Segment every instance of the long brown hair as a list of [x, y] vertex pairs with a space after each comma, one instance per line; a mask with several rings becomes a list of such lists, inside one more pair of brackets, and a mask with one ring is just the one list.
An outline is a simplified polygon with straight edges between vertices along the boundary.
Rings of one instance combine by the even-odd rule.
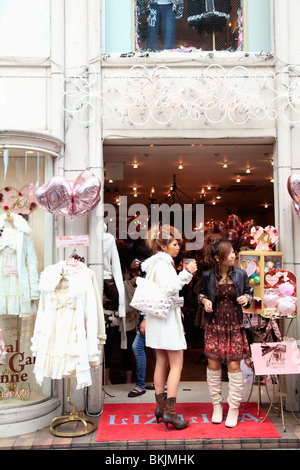
[[[205, 244], [204, 249], [204, 258], [205, 262], [209, 265], [216, 278], [217, 283], [220, 279], [220, 266], [229, 255], [232, 250], [232, 246], [231, 242], [227, 239], [223, 238], [219, 235], [216, 235], [209, 238]], [[226, 283], [231, 270], [232, 272], [232, 267], [229, 267], [226, 277]], [[217, 261], [216, 256], [218, 257], [219, 261]]]
[[167, 248], [168, 246], [174, 239], [181, 243], [182, 239], [179, 231], [174, 227], [165, 224], [161, 226], [160, 225], [156, 225], [151, 228], [148, 233], [148, 237], [147, 242], [148, 246], [150, 247], [154, 254], [163, 250], [162, 248], [163, 246]]

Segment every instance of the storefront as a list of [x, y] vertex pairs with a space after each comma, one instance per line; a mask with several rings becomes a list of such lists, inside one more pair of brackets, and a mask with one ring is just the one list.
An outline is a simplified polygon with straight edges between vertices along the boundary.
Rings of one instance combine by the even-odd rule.
[[[80, 1], [75, 9], [72, 0], [64, 2], [51, 2], [51, 58], [20, 60], [15, 64], [11, 58], [1, 63], [1, 75], [6, 91], [1, 100], [0, 120], [2, 129], [6, 126], [22, 128], [26, 131], [1, 131], [0, 149], [4, 175], [0, 203], [4, 215], [11, 204], [18, 204], [19, 212], [25, 215], [36, 257], [36, 277], [48, 266], [66, 258], [69, 252], [56, 247], [55, 236], [90, 235], [89, 246], [81, 249], [80, 254], [95, 273], [100, 289], [103, 282], [103, 252], [100, 248], [102, 229], [99, 225], [105, 202], [117, 210], [117, 198], [126, 196], [129, 208], [138, 202], [148, 208], [151, 203], [162, 203], [173, 185], [184, 204], [192, 201], [204, 205], [205, 221], [212, 219], [226, 224], [228, 214], [237, 214], [243, 222], [252, 219], [260, 226], [274, 225], [280, 234], [277, 249], [284, 253], [284, 267], [299, 276], [299, 219], [292, 205], [287, 189], [288, 176], [299, 171], [299, 138], [297, 113], [298, 69], [291, 63], [299, 63], [296, 36], [297, 26], [289, 27], [289, 19], [299, 17], [295, 2], [278, 1], [270, 2], [263, 15], [269, 19], [268, 28], [261, 27], [257, 30], [255, 10], [261, 2], [244, 2], [251, 20], [244, 43], [254, 44], [252, 49], [217, 51], [178, 51], [121, 56], [121, 44], [129, 52], [134, 39], [133, 28], [125, 42], [121, 24], [125, 17], [120, 9], [118, 18], [113, 16], [115, 2], [103, 2], [99, 0]], [[36, 384], [32, 371], [34, 366], [28, 344], [34, 327], [32, 314], [39, 301], [33, 295], [29, 314], [24, 317], [17, 311], [8, 314], [6, 302], [0, 321], [6, 352], [1, 365], [0, 402], [0, 433], [5, 436], [23, 433], [49, 425], [52, 419], [68, 409], [63, 381], [45, 380], [42, 387]], [[87, 168], [101, 180], [101, 203], [90, 215], [73, 221], [65, 217], [56, 217], [31, 204], [27, 186], [46, 183], [57, 173], [72, 181]], [[72, 396], [78, 408], [85, 408], [87, 395], [90, 413], [99, 413], [102, 405], [102, 368], [93, 374], [93, 384], [86, 394], [72, 389]], [[8, 269], [9, 288], [13, 288], [15, 264], [12, 259]], [[292, 386], [295, 411], [299, 405], [297, 378]], [[132, 11], [129, 1], [121, 4], [127, 8], [126, 22], [132, 26]], [[296, 319], [290, 334], [299, 338], [299, 325]], [[110, 14], [115, 27], [104, 29], [104, 23]], [[123, 34], [107, 38], [108, 33], [117, 30]], [[110, 44], [117, 39], [117, 48]], [[276, 53], [263, 52], [270, 49]]]

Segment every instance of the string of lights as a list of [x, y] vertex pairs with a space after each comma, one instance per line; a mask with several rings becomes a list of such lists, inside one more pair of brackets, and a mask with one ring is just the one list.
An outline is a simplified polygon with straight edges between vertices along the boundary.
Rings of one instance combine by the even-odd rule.
[[175, 119], [184, 120], [201, 121], [206, 126], [219, 124], [227, 119], [235, 125], [245, 125], [251, 120], [276, 120], [280, 113], [292, 127], [300, 122], [300, 67], [296, 65], [286, 65], [276, 72], [274, 68], [258, 68], [239, 64], [229, 68], [215, 63], [194, 68], [191, 74], [182, 74], [170, 66], [162, 65], [153, 67], [145, 65], [134, 65], [119, 74], [104, 72], [101, 80], [102, 89], [97, 88], [96, 80], [97, 74], [92, 71], [92, 65], [71, 74], [65, 78], [62, 102], [65, 112], [72, 118], [87, 126], [96, 115], [96, 100], [101, 100], [101, 118], [118, 120], [133, 126], [145, 126], [150, 120], [158, 125], [171, 127]]

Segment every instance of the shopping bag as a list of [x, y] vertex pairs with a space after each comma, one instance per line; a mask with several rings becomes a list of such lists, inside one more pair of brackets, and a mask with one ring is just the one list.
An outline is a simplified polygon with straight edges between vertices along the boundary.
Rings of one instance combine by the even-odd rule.
[[166, 296], [163, 290], [159, 285], [148, 279], [144, 278], [138, 277], [136, 281], [137, 286], [135, 290], [133, 297], [130, 303], [131, 306], [138, 310], [148, 314], [153, 315], [164, 318], [167, 318], [169, 313], [172, 302], [172, 298]]

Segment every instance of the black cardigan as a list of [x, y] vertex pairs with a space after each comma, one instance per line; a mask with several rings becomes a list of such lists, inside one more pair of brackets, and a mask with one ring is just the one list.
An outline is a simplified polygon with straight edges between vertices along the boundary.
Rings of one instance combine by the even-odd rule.
[[[236, 297], [243, 295], [249, 295], [249, 301], [247, 305], [243, 308], [249, 308], [251, 304], [252, 298], [251, 290], [249, 286], [248, 276], [245, 270], [238, 268], [233, 268], [232, 272], [230, 273], [230, 277], [235, 287], [236, 293]], [[205, 298], [209, 299], [212, 303], [214, 308], [216, 289], [215, 274], [210, 270], [203, 272], [202, 277], [200, 282], [200, 286], [198, 298], [198, 302], [201, 304], [202, 299]], [[239, 312], [239, 319], [242, 324], [243, 318], [243, 313], [242, 306], [237, 303]], [[213, 312], [205, 312], [206, 318], [209, 324], [213, 317]]]

